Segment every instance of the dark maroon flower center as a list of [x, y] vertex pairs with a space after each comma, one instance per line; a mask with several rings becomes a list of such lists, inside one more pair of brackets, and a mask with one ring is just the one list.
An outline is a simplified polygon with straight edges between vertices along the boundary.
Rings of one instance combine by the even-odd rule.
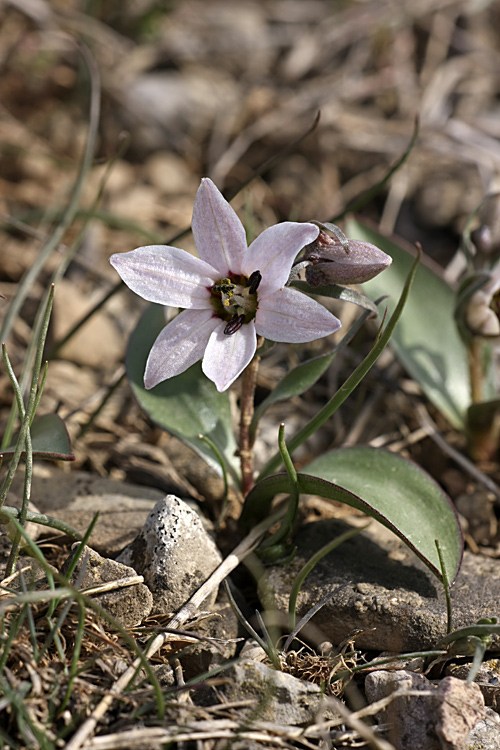
[[257, 291], [262, 277], [260, 271], [256, 270], [249, 277], [239, 274], [230, 274], [226, 277], [219, 279], [210, 289], [212, 306], [216, 315], [227, 323], [224, 330], [225, 335], [234, 334], [243, 324], [248, 323], [254, 318], [258, 307], [258, 298]]

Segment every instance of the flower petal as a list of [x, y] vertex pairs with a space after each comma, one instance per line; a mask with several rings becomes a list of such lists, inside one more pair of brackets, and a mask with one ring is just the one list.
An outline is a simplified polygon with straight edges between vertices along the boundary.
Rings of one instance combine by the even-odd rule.
[[146, 389], [150, 389], [164, 380], [180, 374], [193, 364], [202, 358], [210, 336], [216, 327], [220, 324], [220, 320], [212, 316], [212, 310], [184, 310], [166, 326], [161, 331], [151, 349], [146, 365], [144, 380]]
[[198, 190], [194, 204], [192, 220], [192, 230], [195, 243], [200, 257], [216, 269], [221, 277], [227, 276], [229, 271], [235, 274], [241, 273], [241, 262], [247, 250], [246, 234], [243, 225], [235, 212], [224, 198], [215, 185], [209, 178], [204, 178]]
[[340, 328], [341, 324], [339, 320], [319, 303], [294, 289], [283, 288], [259, 301], [259, 305], [255, 321], [257, 333], [273, 341], [279, 342], [298, 343], [306, 342], [321, 338], [334, 332]]
[[224, 334], [224, 324], [215, 330], [210, 337], [202, 363], [202, 369], [206, 376], [213, 381], [220, 392], [224, 391], [235, 381], [251, 360], [256, 350], [257, 341], [255, 331], [254, 321], [242, 326], [235, 334], [229, 335]]
[[127, 286], [146, 300], [164, 305], [202, 309], [210, 305], [210, 295], [207, 288], [213, 285], [218, 275], [210, 265], [183, 250], [173, 247], [159, 245], [142, 247], [129, 252], [111, 255], [110, 262]]
[[259, 294], [272, 292], [284, 286], [288, 279], [293, 261], [301, 249], [315, 240], [319, 232], [319, 227], [308, 223], [284, 222], [266, 229], [254, 240], [248, 249], [241, 272], [249, 277], [253, 271], [259, 270], [262, 275], [262, 279], [259, 289]]

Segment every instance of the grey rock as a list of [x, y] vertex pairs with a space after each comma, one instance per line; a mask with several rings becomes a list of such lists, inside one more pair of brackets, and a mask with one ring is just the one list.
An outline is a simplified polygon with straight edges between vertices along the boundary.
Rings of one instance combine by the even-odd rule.
[[467, 750], [499, 750], [500, 746], [500, 717], [496, 712], [488, 708], [484, 719], [477, 724], [471, 731], [467, 739]]
[[436, 694], [436, 702], [435, 706], [436, 718], [435, 727], [437, 735], [440, 741], [442, 750], [466, 750], [470, 731], [476, 726], [478, 722], [484, 720], [486, 713], [484, 702], [480, 689], [475, 683], [470, 684], [452, 677], [446, 677], [438, 683]]
[[[247, 710], [255, 718], [275, 723], [295, 726], [306, 725], [313, 722], [325, 699], [319, 686], [298, 679], [288, 674], [276, 670], [260, 662], [244, 661], [234, 665], [224, 672], [227, 682], [224, 687], [225, 698], [230, 701], [250, 700], [252, 704]], [[325, 719], [332, 718], [332, 709], [327, 709], [322, 715]]]
[[[199, 515], [189, 505], [173, 495], [167, 495], [164, 499], [158, 502], [148, 516], [142, 530], [136, 538], [117, 558], [121, 562], [132, 567], [143, 576], [154, 597], [153, 613], [171, 613], [179, 609], [209, 576], [222, 561], [222, 557], [215, 544], [204, 528]], [[208, 604], [215, 602], [217, 592], [215, 591]]]
[[168, 663], [163, 663], [165, 664], [152, 665], [155, 675], [163, 689], [172, 687], [176, 685], [175, 675], [172, 666]]
[[[13, 578], [6, 584], [9, 588], [17, 590], [38, 590], [48, 588], [47, 576], [46, 569], [34, 558], [20, 555], [18, 559], [17, 568]], [[49, 569], [57, 573], [57, 570], [50, 564]], [[8, 557], [8, 553], [4, 561], [6, 564]], [[9, 551], [11, 543], [9, 539]], [[0, 578], [4, 577], [2, 572]]]
[[446, 677], [436, 686], [422, 675], [402, 670], [394, 672], [380, 671], [369, 674], [365, 681], [365, 692], [370, 703], [390, 697], [387, 708], [378, 715], [379, 720], [388, 725], [387, 737], [397, 750], [465, 750], [468, 746], [468, 736], [472, 729], [486, 717], [486, 711], [480, 690], [475, 684], [469, 685], [462, 681], [452, 677]]
[[[120, 587], [115, 590], [93, 596], [97, 603], [105, 609], [125, 627], [133, 627], [138, 625], [150, 614], [153, 604], [153, 597], [147, 586], [142, 583]], [[113, 582], [136, 575], [136, 571], [132, 568], [108, 558], [104, 558], [91, 548], [86, 546], [69, 581], [80, 589], [85, 589], [103, 583]], [[66, 574], [72, 558], [70, 557], [63, 566], [61, 572]], [[73, 554], [78, 547], [78, 543], [72, 546]]]
[[254, 639], [247, 639], [244, 644], [240, 652], [240, 657], [245, 660], [262, 662], [266, 660], [267, 658], [266, 652], [264, 650]]
[[[305, 580], [298, 601], [298, 617], [302, 616], [329, 593], [334, 595], [311, 620], [328, 640], [337, 645], [356, 630], [364, 631], [356, 640], [357, 647], [397, 653], [435, 647], [440, 638], [446, 634], [446, 605], [443, 587], [422, 562], [396, 536], [379, 524], [373, 523], [368, 529], [342, 545], [319, 563]], [[477, 556], [466, 552], [462, 569], [452, 590], [453, 628], [472, 624], [482, 617], [497, 613], [500, 596], [500, 560]], [[343, 522], [328, 519], [305, 525], [296, 536], [297, 554], [290, 564], [269, 569], [270, 584], [275, 592], [279, 609], [287, 611], [290, 588], [299, 570], [319, 548], [350, 527]], [[494, 648], [500, 643], [495, 635]]]
[[[482, 663], [475, 679], [475, 682], [480, 688], [484, 698], [485, 704], [496, 711], [500, 711], [500, 659], [491, 659]], [[472, 664], [452, 664], [447, 668], [446, 673], [459, 679], [467, 679]]]
[[412, 750], [440, 750], [440, 746], [434, 727], [434, 722], [430, 710], [431, 703], [429, 692], [435, 689], [429, 681], [422, 675], [402, 670], [391, 672], [381, 670], [367, 675], [365, 682], [365, 692], [369, 703], [379, 701], [397, 693], [405, 694], [409, 691], [421, 691], [423, 695], [419, 696], [395, 698], [390, 702], [386, 710], [378, 714], [377, 718], [388, 726], [387, 736], [389, 740], [397, 749]]
[[[81, 533], [85, 532], [98, 511], [99, 517], [89, 542], [94, 549], [104, 556], [114, 556], [135, 538], [141, 529], [148, 514], [164, 493], [156, 489], [139, 486], [100, 477], [83, 472], [72, 472], [68, 474], [59, 471], [53, 476], [33, 476], [32, 496], [41, 512], [54, 516], [67, 523]], [[15, 478], [14, 485], [14, 494], [18, 494], [22, 491], [20, 481]]]

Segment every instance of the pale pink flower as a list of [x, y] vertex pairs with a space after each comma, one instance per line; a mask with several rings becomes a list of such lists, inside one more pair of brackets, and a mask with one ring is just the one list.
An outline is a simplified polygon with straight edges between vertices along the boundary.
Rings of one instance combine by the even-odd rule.
[[226, 390], [244, 370], [255, 354], [258, 335], [277, 342], [304, 343], [331, 334], [340, 327], [340, 321], [316, 301], [293, 289], [286, 287], [292, 264], [299, 251], [317, 237], [319, 230], [314, 224], [286, 222], [268, 228], [247, 247], [244, 225], [210, 179], [204, 178], [198, 190], [193, 209], [192, 230], [199, 258], [175, 247], [157, 245], [144, 247], [126, 253], [113, 255], [109, 260], [127, 285], [146, 300], [164, 305], [183, 308], [182, 312], [164, 327], [154, 343], [148, 358], [144, 378], [145, 387], [149, 389], [167, 379], [180, 374], [201, 358], [203, 373], [213, 381], [220, 392]]

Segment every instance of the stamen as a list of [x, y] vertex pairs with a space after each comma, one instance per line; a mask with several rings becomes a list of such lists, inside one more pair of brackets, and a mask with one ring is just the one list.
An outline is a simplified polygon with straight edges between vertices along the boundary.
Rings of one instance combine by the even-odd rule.
[[255, 294], [259, 286], [262, 279], [262, 275], [258, 269], [250, 275], [249, 280], [249, 294]]
[[234, 285], [229, 278], [225, 278], [221, 280], [220, 284], [217, 284], [212, 287], [212, 291], [222, 293], [232, 297]]
[[234, 315], [232, 319], [227, 324], [224, 329], [224, 335], [231, 335], [238, 331], [242, 326], [245, 319], [245, 314], [239, 315]]

